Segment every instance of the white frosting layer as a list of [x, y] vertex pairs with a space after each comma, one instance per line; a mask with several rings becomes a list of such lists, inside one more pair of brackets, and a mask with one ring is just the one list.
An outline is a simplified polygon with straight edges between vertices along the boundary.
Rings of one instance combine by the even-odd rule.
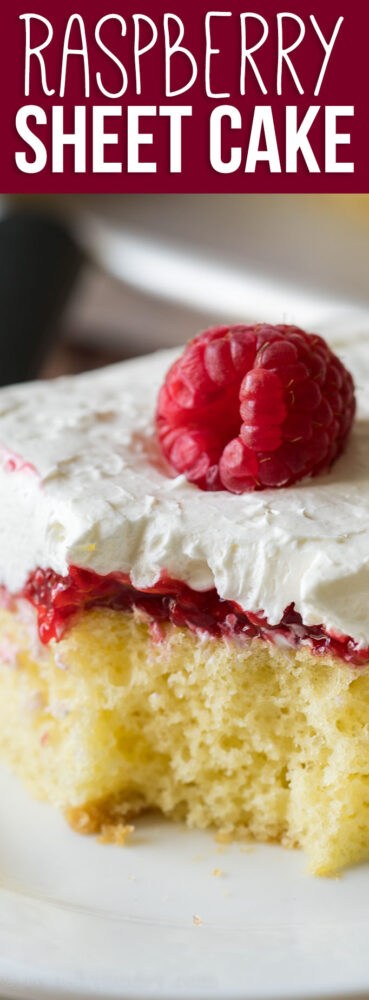
[[[345, 453], [326, 476], [302, 482], [295, 487], [236, 496], [226, 492], [206, 493], [169, 471], [156, 445], [153, 420], [157, 391], [176, 352], [166, 351], [80, 376], [7, 388], [0, 391], [0, 441], [6, 447], [0, 453], [0, 580], [12, 593], [22, 588], [29, 573], [39, 565], [65, 575], [71, 562], [105, 574], [115, 570], [129, 573], [135, 587], [151, 586], [163, 570], [199, 591], [215, 586], [221, 597], [236, 600], [245, 610], [263, 611], [272, 625], [280, 620], [287, 605], [294, 602], [306, 625], [320, 623], [330, 629], [353, 636], [360, 644], [369, 644], [369, 316], [359, 313], [350, 319], [349, 333], [328, 337], [355, 377], [359, 405], [358, 416]], [[9, 451], [18, 455], [10, 472]]]

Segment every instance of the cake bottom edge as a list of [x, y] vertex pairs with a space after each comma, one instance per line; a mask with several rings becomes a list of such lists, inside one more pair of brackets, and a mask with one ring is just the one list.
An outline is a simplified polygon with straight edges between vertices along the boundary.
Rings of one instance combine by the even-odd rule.
[[[122, 793], [99, 801], [86, 802], [81, 806], [69, 806], [64, 811], [65, 819], [74, 832], [84, 836], [95, 836], [99, 843], [125, 846], [128, 839], [131, 844], [131, 835], [140, 835], [140, 821], [144, 818], [155, 820], [159, 818], [175, 824], [185, 824], [189, 832], [197, 827], [187, 825], [185, 812], [180, 808], [165, 814], [157, 806], [149, 804], [143, 800], [128, 798], [122, 789]], [[288, 849], [299, 849], [299, 843], [291, 838], [287, 827], [272, 835], [252, 835], [248, 826], [223, 827], [221, 823], [218, 827], [214, 825], [206, 828], [217, 844], [224, 846], [237, 842], [243, 844], [266, 843], [272, 845], [280, 845]]]

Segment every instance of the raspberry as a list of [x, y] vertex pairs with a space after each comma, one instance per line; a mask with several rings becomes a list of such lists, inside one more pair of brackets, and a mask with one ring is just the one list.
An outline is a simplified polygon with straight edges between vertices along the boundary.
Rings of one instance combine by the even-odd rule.
[[294, 326], [258, 324], [253, 326], [219, 326], [204, 332], [187, 345], [183, 354], [172, 366], [159, 393], [156, 417], [158, 436], [164, 455], [174, 469], [205, 490], [226, 489], [234, 493], [290, 485], [306, 476], [316, 475], [326, 470], [342, 452], [353, 421], [355, 406], [354, 386], [351, 375], [321, 337], [307, 333]]

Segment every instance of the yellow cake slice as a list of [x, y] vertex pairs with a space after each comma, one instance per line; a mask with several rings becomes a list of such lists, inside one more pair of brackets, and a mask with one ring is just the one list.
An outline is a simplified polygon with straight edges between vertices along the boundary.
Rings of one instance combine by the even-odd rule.
[[328, 656], [322, 661], [303, 648], [288, 653], [265, 641], [251, 640], [243, 650], [224, 640], [207, 638], [200, 642], [191, 632], [169, 625], [160, 643], [151, 638], [148, 626], [136, 616], [101, 608], [87, 612], [58, 644], [54, 640], [38, 655], [34, 648], [34, 629], [19, 613], [1, 612], [0, 628], [8, 643], [8, 667], [3, 660], [1, 675], [0, 752], [36, 794], [64, 810], [73, 827], [81, 832], [105, 831], [114, 824], [125, 826], [138, 811], [152, 807], [199, 828], [215, 826], [226, 834], [250, 835], [260, 841], [277, 840], [289, 847], [300, 846], [306, 850], [312, 872], [325, 874], [369, 854], [369, 667], [358, 672]]
[[78, 377], [8, 388], [0, 392], [0, 663], [0, 755], [27, 784], [32, 792], [63, 810], [74, 829], [123, 841], [135, 815], [155, 808], [174, 820], [184, 820], [191, 826], [305, 849], [312, 872], [324, 875], [369, 855], [369, 452], [369, 338], [362, 319], [338, 348], [358, 384], [358, 414], [348, 448], [329, 473], [284, 489], [236, 495], [222, 491], [206, 492], [169, 470], [156, 441], [154, 415], [158, 389], [175, 354], [169, 351]]

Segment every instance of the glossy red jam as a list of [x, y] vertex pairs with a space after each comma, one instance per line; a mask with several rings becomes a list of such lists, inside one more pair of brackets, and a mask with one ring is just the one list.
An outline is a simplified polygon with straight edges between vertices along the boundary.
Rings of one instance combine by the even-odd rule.
[[346, 662], [358, 666], [369, 660], [369, 648], [360, 649], [353, 639], [347, 636], [339, 637], [327, 633], [322, 625], [306, 626], [292, 604], [287, 607], [279, 624], [271, 627], [261, 613], [244, 612], [236, 603], [220, 599], [215, 589], [204, 592], [194, 591], [181, 582], [163, 576], [154, 587], [141, 591], [134, 588], [126, 575], [117, 573], [101, 576], [92, 571], [72, 566], [67, 577], [59, 576], [51, 570], [37, 570], [31, 574], [22, 594], [37, 610], [40, 639], [46, 645], [53, 637], [59, 642], [68, 626], [78, 613], [97, 606], [126, 611], [137, 609], [152, 623], [159, 625], [169, 621], [178, 626], [185, 626], [196, 632], [203, 632], [217, 638], [224, 636], [240, 641], [244, 638], [262, 638], [278, 644], [285, 644], [295, 647], [306, 641], [317, 654], [333, 653]]

